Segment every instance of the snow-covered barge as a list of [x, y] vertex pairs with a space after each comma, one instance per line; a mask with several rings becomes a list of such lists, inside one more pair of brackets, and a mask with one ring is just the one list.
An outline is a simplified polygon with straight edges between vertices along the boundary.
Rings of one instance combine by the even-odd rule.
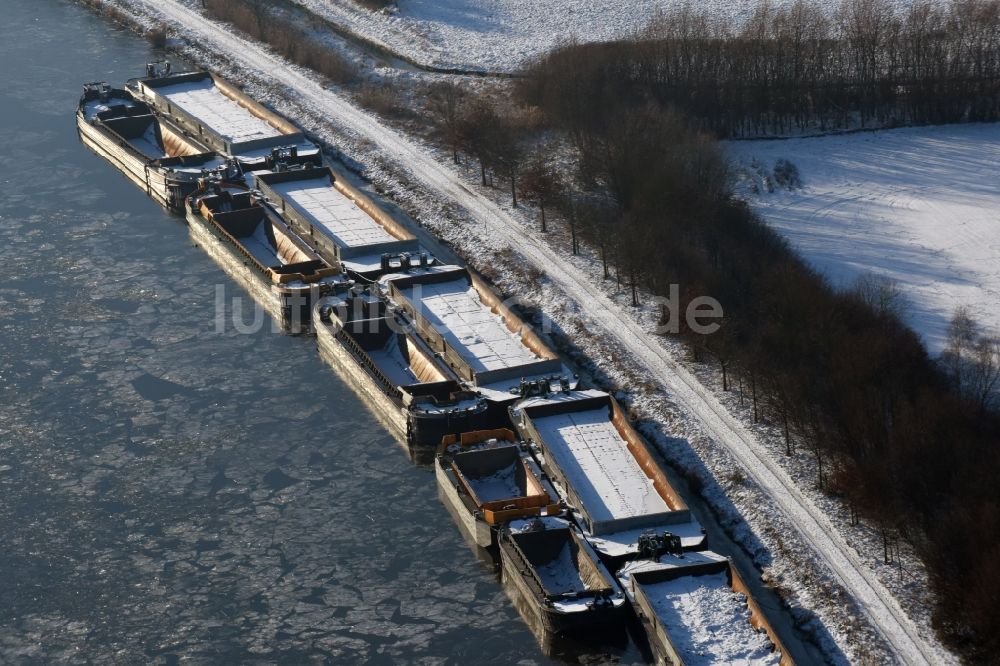
[[182, 212], [185, 198], [196, 190], [205, 171], [225, 166], [225, 158], [184, 134], [180, 129], [153, 113], [146, 103], [135, 100], [127, 90], [110, 88], [105, 82], [86, 84], [77, 109], [77, 126], [82, 142], [100, 156], [106, 159], [160, 204], [176, 212]]
[[233, 84], [209, 72], [197, 71], [133, 79], [126, 85], [136, 100], [144, 102], [158, 115], [185, 131], [189, 136], [222, 155], [237, 158], [242, 164], [252, 166], [265, 164], [276, 148], [288, 151], [296, 158], [319, 157], [319, 150], [296, 126], [248, 96]]
[[434, 264], [434, 259], [419, 244], [414, 235], [339, 174], [325, 167], [260, 174], [255, 176], [255, 186], [260, 189], [292, 228], [309, 241], [323, 257], [332, 262], [342, 262], [349, 273], [365, 280], [372, 280], [386, 273]]
[[189, 197], [187, 205], [187, 219], [191, 236], [194, 242], [205, 249], [222, 268], [248, 290], [256, 301], [285, 329], [297, 333], [309, 330], [312, 305], [328, 294], [346, 290], [351, 285], [338, 264], [331, 265], [320, 257], [289, 228], [275, 213], [255, 199], [251, 192], [225, 184], [210, 183], [206, 190]]
[[521, 398], [525, 386], [532, 383], [553, 381], [568, 389], [576, 386], [575, 377], [563, 362], [521, 318], [478, 275], [466, 268], [457, 266], [441, 266], [384, 277], [388, 299], [412, 320], [420, 337], [460, 379], [475, 387], [490, 402], [492, 427], [506, 427], [510, 424], [508, 407]]
[[563, 512], [558, 496], [528, 451], [516, 438], [515, 433], [507, 428], [445, 436], [435, 461], [435, 470], [439, 496], [455, 519], [463, 533], [479, 547], [488, 548], [496, 544], [496, 530], [507, 522], [515, 519], [536, 516], [555, 516]]
[[638, 555], [640, 538], [648, 531], [668, 532], [678, 537], [684, 550], [695, 550], [705, 547], [706, 539], [703, 531], [652, 455], [646, 441], [633, 429], [614, 397], [599, 391], [587, 390], [555, 393], [526, 399], [514, 408], [515, 423], [522, 437], [538, 446], [542, 467], [557, 484], [577, 516], [589, 540], [608, 562], [616, 565]]
[[675, 666], [708, 666], [713, 664], [768, 665], [792, 666], [793, 662], [760, 608], [749, 592], [730, 561], [710, 550], [682, 555], [662, 555], [652, 559], [630, 562], [623, 567], [618, 577], [637, 615], [646, 629], [657, 663]]

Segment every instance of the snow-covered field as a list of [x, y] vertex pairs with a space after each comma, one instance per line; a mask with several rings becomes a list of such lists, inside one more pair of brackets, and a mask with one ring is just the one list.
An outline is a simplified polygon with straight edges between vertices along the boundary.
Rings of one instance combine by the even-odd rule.
[[[561, 40], [600, 41], [626, 36], [645, 26], [656, 11], [681, 4], [684, 0], [397, 0], [398, 11], [378, 12], [365, 8], [353, 0], [293, 0], [318, 15], [423, 64], [437, 66], [496, 72], [515, 71], [528, 61], [544, 53]], [[735, 21], [746, 18], [757, 3], [753, 0], [709, 0], [697, 4], [700, 9], [711, 9], [715, 15]]]
[[[908, 299], [908, 321], [923, 337], [932, 352], [942, 351], [949, 319], [956, 306], [968, 305], [984, 326], [1000, 333], [1000, 150], [1000, 125], [983, 124], [900, 129], [868, 133], [777, 141], [729, 142], [732, 156], [758, 184], [759, 194], [747, 193], [748, 199], [770, 224], [786, 236], [797, 250], [836, 285], [848, 285], [865, 272], [886, 276], [897, 282]], [[770, 173], [778, 159], [789, 159], [799, 170], [803, 186], [790, 191], [779, 187], [769, 194], [759, 172]]]

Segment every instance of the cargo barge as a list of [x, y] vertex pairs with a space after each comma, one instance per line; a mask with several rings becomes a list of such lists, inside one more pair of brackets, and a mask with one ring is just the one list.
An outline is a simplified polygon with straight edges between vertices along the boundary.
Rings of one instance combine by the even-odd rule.
[[182, 212], [185, 198], [194, 192], [206, 171], [226, 169], [226, 158], [202, 144], [189, 138], [178, 128], [154, 114], [146, 104], [135, 100], [128, 91], [109, 87], [105, 82], [86, 84], [77, 109], [77, 127], [82, 142], [93, 151], [110, 162], [158, 203], [175, 212]]
[[280, 173], [260, 173], [255, 176], [254, 183], [291, 227], [311, 244], [321, 256], [332, 262], [342, 262], [348, 272], [359, 280], [372, 281], [385, 274], [437, 264], [431, 254], [420, 246], [416, 237], [372, 201], [370, 197], [351, 185], [345, 178], [328, 167], [285, 171]]
[[718, 663], [752, 665], [792, 666], [793, 662], [771, 626], [729, 560], [709, 550], [680, 556], [665, 555], [649, 560], [630, 562], [619, 572], [618, 579], [645, 629], [657, 663], [675, 666], [707, 666]]
[[529, 623], [537, 633], [544, 635], [560, 635], [594, 629], [607, 630], [622, 622], [626, 597], [597, 554], [575, 525], [559, 518], [536, 518], [515, 521], [500, 530], [498, 540], [503, 584], [516, 605], [529, 616]]
[[133, 79], [125, 85], [136, 101], [145, 103], [155, 114], [179, 128], [195, 141], [224, 156], [234, 158], [250, 169], [264, 167], [276, 149], [298, 160], [320, 161], [320, 149], [305, 137], [301, 131], [290, 122], [251, 98], [231, 83], [209, 72], [195, 71]]
[[476, 392], [469, 390], [434, 354], [415, 333], [411, 322], [401, 313], [389, 309], [380, 295], [358, 285], [346, 294], [323, 300], [314, 317], [314, 327], [321, 356], [369, 405], [398, 440], [406, 444], [410, 455], [419, 462], [430, 462], [437, 447], [446, 435], [488, 429], [486, 401]]
[[705, 534], [652, 455], [646, 441], [633, 429], [614, 397], [600, 391], [586, 390], [556, 393], [526, 399], [513, 408], [514, 419], [521, 437], [537, 446], [542, 468], [553, 480], [578, 519], [589, 541], [613, 568], [638, 555], [641, 538], [648, 532], [669, 533], [678, 537], [684, 550], [698, 550], [707, 546]]
[[286, 225], [275, 213], [255, 199], [253, 193], [236, 186], [214, 182], [206, 185], [206, 191], [196, 193], [187, 200], [187, 217], [191, 239], [201, 247], [231, 276], [244, 286], [258, 304], [285, 330], [295, 333], [307, 332], [310, 328], [313, 305], [329, 294], [345, 291], [351, 284], [338, 265], [332, 265], [323, 260]]
[[440, 266], [387, 276], [382, 280], [388, 300], [402, 311], [414, 322], [417, 333], [452, 372], [480, 392], [490, 404], [491, 427], [510, 427], [509, 407], [524, 396], [525, 387], [533, 384], [558, 385], [568, 391], [577, 385], [576, 377], [564, 363], [518, 315], [476, 274], [467, 268], [456, 266]]
[[435, 460], [435, 471], [439, 497], [454, 517], [465, 537], [484, 549], [495, 546], [497, 530], [511, 520], [539, 516], [558, 516], [563, 510], [557, 494], [529, 452], [508, 428], [445, 436]]

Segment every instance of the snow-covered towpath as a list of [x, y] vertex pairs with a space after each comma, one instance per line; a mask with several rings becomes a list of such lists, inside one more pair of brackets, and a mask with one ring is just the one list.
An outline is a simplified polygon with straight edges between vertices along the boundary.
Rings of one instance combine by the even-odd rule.
[[670, 396], [743, 465], [749, 477], [763, 489], [848, 591], [902, 662], [913, 664], [940, 663], [951, 659], [925, 640], [888, 591], [836, 531], [825, 515], [797, 489], [793, 481], [768, 455], [752, 433], [742, 426], [700, 382], [676, 362], [659, 341], [559, 254], [541, 242], [526, 235], [516, 220], [492, 201], [463, 184], [461, 176], [409, 138], [381, 123], [377, 118], [289, 66], [254, 43], [238, 37], [174, 0], [133, 0], [178, 27], [194, 42], [230, 57], [282, 85], [356, 135], [377, 144], [383, 157], [428, 189], [461, 205], [477, 223], [485, 225], [538, 268], [601, 328], [652, 371]]

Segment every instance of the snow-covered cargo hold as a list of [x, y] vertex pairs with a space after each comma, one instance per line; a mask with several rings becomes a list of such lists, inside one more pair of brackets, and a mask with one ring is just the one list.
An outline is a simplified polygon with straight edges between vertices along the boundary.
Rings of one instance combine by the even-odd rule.
[[287, 148], [297, 156], [318, 155], [319, 150], [296, 126], [248, 96], [235, 85], [209, 72], [197, 71], [134, 79], [127, 86], [135, 98], [144, 102], [161, 115], [213, 150], [249, 163], [266, 160], [275, 148]]
[[190, 233], [194, 242], [205, 249], [222, 268], [244, 286], [261, 306], [285, 329], [295, 333], [307, 331], [310, 326], [312, 305], [325, 295], [345, 290], [351, 285], [338, 264], [330, 265], [309, 248], [275, 213], [255, 200], [251, 192], [228, 185], [212, 184], [206, 192], [197, 193], [188, 199], [187, 212]]
[[370, 406], [376, 415], [419, 462], [430, 462], [445, 435], [488, 429], [487, 406], [481, 396], [462, 385], [415, 333], [411, 324], [402, 313], [388, 311], [382, 298], [356, 286], [346, 294], [328, 299], [319, 305], [314, 324], [320, 354], [334, 369]]
[[433, 259], [420, 246], [415, 236], [379, 207], [367, 196], [331, 169], [323, 167], [261, 174], [255, 176], [255, 186], [262, 191], [288, 223], [330, 261], [343, 261], [347, 270], [366, 279], [374, 279], [385, 273], [404, 270], [411, 265], [426, 266], [433, 263]]
[[642, 437], [634, 430], [618, 404], [610, 395], [599, 391], [588, 390], [557, 393], [526, 399], [514, 408], [515, 423], [522, 437], [538, 446], [543, 468], [564, 492], [566, 500], [579, 516], [587, 536], [598, 550], [612, 560], [626, 559], [638, 552], [639, 539], [647, 530], [668, 531], [680, 537], [684, 549], [704, 548], [705, 536], [683, 500], [672, 486]]
[[110, 88], [105, 82], [86, 84], [77, 108], [77, 127], [83, 143], [111, 163], [157, 202], [175, 212], [182, 212], [185, 198], [197, 189], [199, 181], [207, 170], [214, 170], [225, 166], [226, 158], [184, 134], [181, 130], [164, 119], [155, 115], [145, 103], [134, 100], [129, 91]]
[[622, 611], [626, 600], [621, 588], [575, 525], [557, 518], [537, 518], [528, 520], [519, 520], [500, 530], [498, 540], [503, 581], [506, 589], [520, 609], [529, 616], [529, 624], [545, 636], [572, 633], [591, 628], [612, 629], [614, 624], [624, 621]]
[[537, 464], [509, 428], [445, 436], [435, 461], [435, 470], [440, 498], [455, 518], [464, 534], [479, 547], [488, 548], [496, 544], [496, 529], [511, 520], [542, 515], [555, 516], [562, 512], [557, 494], [551, 484], [547, 483]]
[[415, 322], [419, 334], [458, 376], [474, 385], [492, 400], [504, 406], [512, 400], [522, 397], [515, 389], [527, 380], [570, 375], [561, 360], [519, 316], [474, 272], [458, 266], [443, 266], [386, 277], [384, 281], [387, 286], [389, 300], [405, 312]]
[[682, 556], [663, 555], [657, 561], [645, 560], [627, 563], [619, 573], [618, 578], [632, 606], [647, 632], [657, 663], [675, 666], [707, 666], [715, 664], [768, 665], [792, 666], [793, 662], [760, 608], [729, 561], [717, 553], [703, 551]]

